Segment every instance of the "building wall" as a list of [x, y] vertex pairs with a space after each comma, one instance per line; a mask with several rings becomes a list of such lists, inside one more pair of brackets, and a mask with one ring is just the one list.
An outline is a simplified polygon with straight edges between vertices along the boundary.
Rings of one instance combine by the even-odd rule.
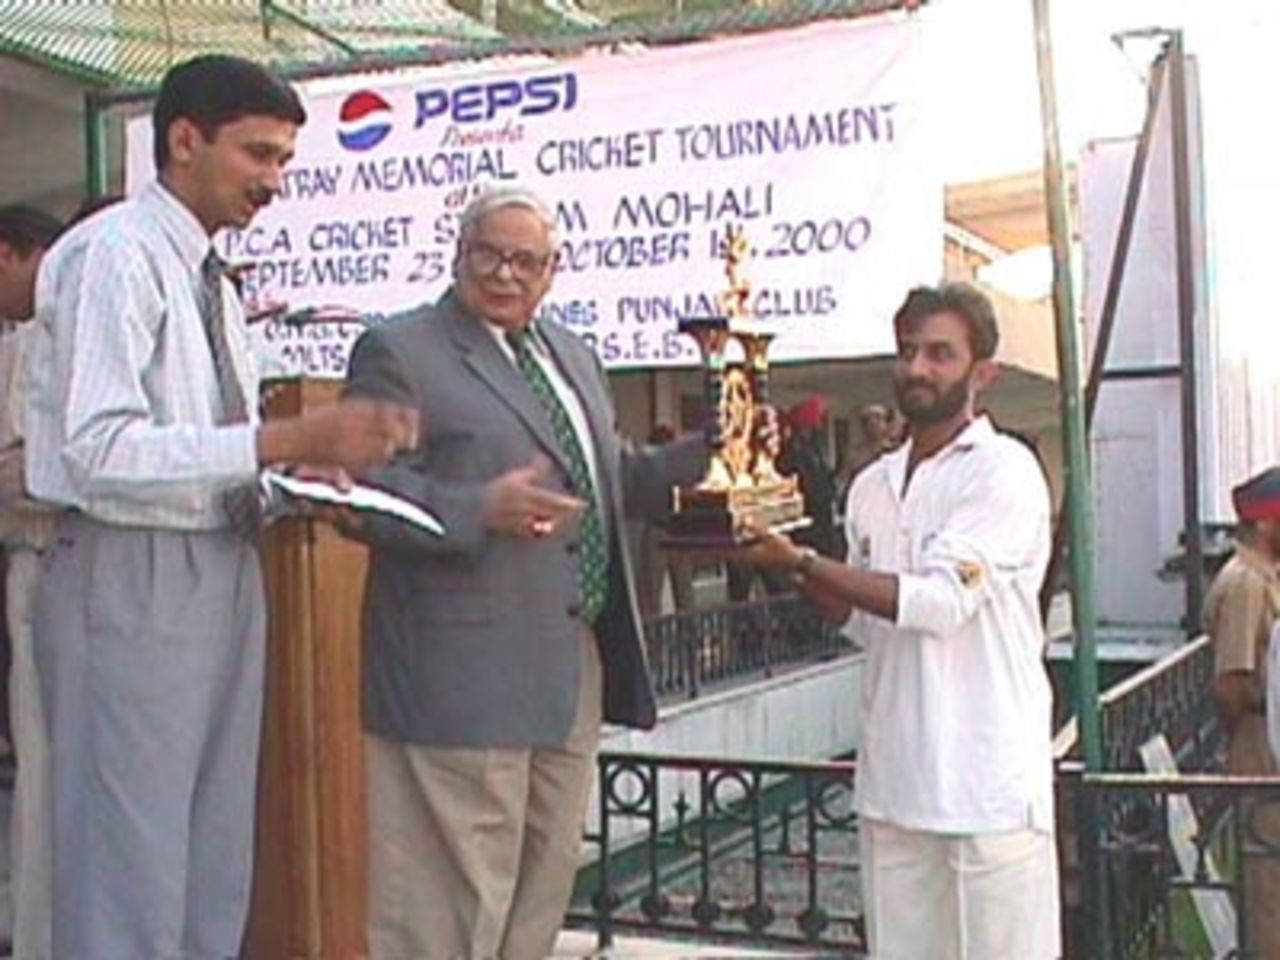
[[72, 214], [84, 195], [85, 159], [83, 112], [84, 85], [12, 58], [0, 56], [0, 183], [0, 203], [27, 202], [62, 216]]

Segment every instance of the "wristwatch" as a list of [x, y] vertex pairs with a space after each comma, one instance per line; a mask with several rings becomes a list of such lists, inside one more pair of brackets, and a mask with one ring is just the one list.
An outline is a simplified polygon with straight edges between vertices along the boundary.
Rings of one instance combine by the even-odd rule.
[[799, 556], [796, 562], [789, 570], [790, 579], [794, 585], [799, 586], [805, 582], [811, 574], [819, 555], [816, 550], [811, 547], [806, 546], [799, 549]]

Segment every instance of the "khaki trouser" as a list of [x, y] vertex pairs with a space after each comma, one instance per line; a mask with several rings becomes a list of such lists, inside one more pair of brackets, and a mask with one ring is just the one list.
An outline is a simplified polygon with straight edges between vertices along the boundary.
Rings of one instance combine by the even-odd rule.
[[601, 667], [595, 639], [584, 630], [582, 675], [576, 719], [565, 744], [558, 748], [455, 749], [423, 747], [366, 737], [369, 793], [370, 859], [369, 947], [372, 960], [544, 960], [551, 952], [566, 909], [579, 861], [583, 815], [591, 787], [602, 713]]
[[[1265, 804], [1243, 803], [1237, 815], [1245, 825], [1246, 851], [1244, 866], [1244, 911], [1248, 951], [1264, 960], [1280, 960], [1280, 860], [1275, 851], [1280, 848], [1280, 806], [1273, 801]], [[1275, 767], [1270, 758], [1264, 716], [1251, 714], [1240, 719], [1232, 728], [1228, 751], [1227, 772], [1244, 776], [1274, 776]]]
[[12, 855], [12, 939], [14, 960], [46, 960], [51, 954], [51, 859], [48, 731], [34, 659], [32, 620], [36, 590], [40, 571], [40, 555], [33, 549], [10, 547], [6, 584], [7, 624], [11, 644], [10, 701], [11, 725], [17, 760], [17, 773], [10, 830]]

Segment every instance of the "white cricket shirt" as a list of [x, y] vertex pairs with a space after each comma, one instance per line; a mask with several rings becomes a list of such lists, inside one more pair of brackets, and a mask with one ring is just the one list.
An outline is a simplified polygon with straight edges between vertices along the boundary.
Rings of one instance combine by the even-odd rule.
[[904, 491], [910, 444], [884, 456], [858, 475], [849, 492], [846, 519], [851, 564], [899, 576], [899, 609], [896, 623], [858, 612], [847, 626], [868, 653], [862, 693], [864, 731], [858, 759], [857, 800], [861, 815], [921, 831], [963, 834], [1052, 827], [1051, 690], [1044, 660], [1046, 642], [1037, 601], [1050, 547], [1050, 500], [1044, 474], [1031, 451], [980, 417], [947, 446], [919, 464]]

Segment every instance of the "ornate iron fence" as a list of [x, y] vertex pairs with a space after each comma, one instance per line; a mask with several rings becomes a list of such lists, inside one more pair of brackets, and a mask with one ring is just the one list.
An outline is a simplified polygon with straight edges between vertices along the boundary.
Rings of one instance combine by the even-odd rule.
[[[1100, 699], [1105, 773], [1085, 774], [1074, 759], [1060, 761], [1058, 779], [1064, 862], [1064, 893], [1069, 912], [1069, 955], [1101, 960], [1203, 956], [1264, 957], [1245, 921], [1255, 897], [1280, 898], [1280, 779], [1224, 776], [1225, 742], [1212, 695], [1214, 676], [1213, 652], [1208, 638], [1202, 637], [1106, 691]], [[1162, 736], [1178, 769], [1143, 773], [1143, 749]]]
[[1094, 816], [1097, 870], [1091, 887], [1105, 896], [1086, 897], [1086, 922], [1092, 926], [1097, 946], [1082, 948], [1076, 955], [1121, 960], [1144, 958], [1226, 957], [1263, 960], [1276, 954], [1260, 946], [1256, 924], [1261, 917], [1274, 924], [1280, 896], [1280, 778], [1249, 778], [1208, 774], [1165, 775], [1125, 773], [1083, 774], [1075, 764], [1060, 770], [1070, 792], [1088, 802]]
[[857, 871], [857, 825], [852, 802], [853, 762], [816, 763], [755, 761], [634, 754], [602, 754], [599, 760], [598, 827], [586, 837], [599, 848], [595, 867], [581, 874], [569, 921], [597, 929], [601, 946], [610, 945], [616, 932], [629, 930], [728, 943], [818, 946], [828, 955], [862, 955], [864, 939]]
[[646, 621], [645, 630], [650, 664], [658, 697], [667, 700], [696, 698], [708, 688], [737, 679], [770, 677], [779, 667], [835, 657], [853, 649], [851, 642], [793, 593], [757, 600], [656, 617]]
[[[1105, 756], [1116, 772], [1087, 775], [1069, 755], [1070, 736], [1060, 737], [1059, 804], [1068, 924], [1068, 956], [1100, 960], [1213, 956], [1264, 957], [1246, 920], [1252, 900], [1280, 887], [1280, 780], [1218, 775], [1224, 742], [1212, 704], [1212, 650], [1202, 638], [1105, 692], [1101, 702]], [[857, 819], [852, 806], [853, 763], [798, 763], [633, 754], [601, 754], [595, 827], [586, 838], [597, 847], [596, 864], [581, 873], [570, 920], [597, 929], [603, 946], [621, 931], [638, 931], [699, 941], [819, 947], [825, 955], [865, 955], [857, 858]], [[785, 662], [783, 651], [841, 651], [843, 641], [779, 640], [803, 608], [775, 600], [669, 618], [649, 640], [662, 644], [657, 659], [683, 650], [678, 670], [662, 673], [665, 695], [694, 696], [705, 684]], [[1141, 773], [1143, 746], [1162, 734], [1182, 774]], [[740, 638], [732, 656], [715, 647], [728, 633]]]

